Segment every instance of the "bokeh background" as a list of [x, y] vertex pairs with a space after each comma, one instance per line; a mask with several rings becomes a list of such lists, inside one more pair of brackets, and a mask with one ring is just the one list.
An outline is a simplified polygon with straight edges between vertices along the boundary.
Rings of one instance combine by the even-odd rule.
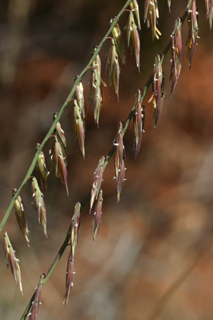
[[[42, 291], [42, 304], [37, 318], [41, 320], [53, 319], [100, 320], [173, 319], [201, 320], [213, 319], [213, 242], [211, 238], [212, 231], [213, 161], [213, 97], [212, 84], [213, 62], [213, 37], [205, 18], [204, 0], [198, 2], [200, 37], [190, 72], [187, 64], [186, 49], [183, 54], [183, 66], [179, 81], [172, 97], [170, 97], [170, 54], [166, 57], [164, 65], [166, 84], [163, 111], [156, 132], [153, 128], [152, 104], [148, 103], [151, 93], [149, 89], [144, 103], [146, 107], [146, 120], [141, 151], [133, 165], [133, 134], [131, 122], [124, 139], [126, 150], [126, 177], [120, 203], [116, 204], [116, 189], [113, 158], [104, 173], [103, 190], [104, 197], [102, 222], [95, 246], [92, 240], [92, 216], [87, 205], [83, 212], [80, 239], [75, 256], [75, 268], [74, 285], [67, 309], [62, 305], [65, 289], [66, 266], [69, 250], [68, 248]], [[89, 60], [93, 46], [99, 43], [109, 26], [110, 19], [115, 16], [124, 4], [124, 0], [77, 0], [1, 0], [0, 7], [0, 214], [2, 218], [11, 200], [12, 189], [19, 186], [32, 160], [37, 142], [41, 142], [52, 123], [53, 113], [58, 111], [71, 90], [75, 76], [80, 73]], [[48, 189], [46, 197], [48, 240], [44, 236], [31, 204], [30, 183], [25, 186], [21, 194], [29, 216], [30, 241], [31, 247], [27, 247], [17, 224], [13, 210], [4, 229], [8, 233], [21, 265], [24, 296], [22, 297], [10, 272], [6, 267], [3, 246], [0, 251], [0, 319], [9, 320], [20, 319], [37, 284], [39, 274], [47, 271], [64, 240], [77, 201], [83, 202], [91, 189], [93, 174], [99, 159], [111, 149], [119, 120], [124, 121], [133, 107], [135, 94], [138, 88], [143, 87], [151, 74], [156, 54], [162, 52], [172, 32], [175, 19], [184, 13], [187, 1], [172, 1], [172, 12], [169, 14], [166, 0], [160, 0], [159, 5], [159, 28], [163, 36], [152, 43], [150, 30], [142, 23], [141, 40], [141, 73], [137, 72], [134, 58], [127, 49], [127, 66], [121, 66], [120, 101], [109, 87], [103, 89], [103, 105], [100, 118], [100, 129], [96, 128], [88, 103], [90, 71], [83, 78], [88, 112], [86, 126], [86, 157], [83, 161], [72, 127], [73, 102], [67, 107], [60, 121], [65, 131], [69, 147], [68, 160], [68, 181], [70, 197], [66, 196], [65, 188], [52, 172], [48, 179]], [[108, 74], [104, 73], [109, 42], [105, 42], [101, 54], [104, 81], [108, 83]], [[120, 22], [126, 44], [125, 29], [128, 13], [124, 13]], [[53, 142], [51, 138], [44, 149], [50, 167], [48, 152]], [[187, 23], [183, 27], [183, 45], [187, 36]], [[144, 1], [139, 1], [142, 22]]]

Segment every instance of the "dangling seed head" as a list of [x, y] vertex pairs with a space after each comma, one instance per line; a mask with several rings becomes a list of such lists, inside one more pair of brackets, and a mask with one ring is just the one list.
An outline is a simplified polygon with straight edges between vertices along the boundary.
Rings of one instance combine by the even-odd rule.
[[106, 158], [105, 156], [102, 156], [94, 173], [94, 177], [93, 182], [91, 193], [90, 202], [90, 212], [91, 212], [95, 199], [96, 201], [100, 190], [103, 179], [103, 173], [104, 165]]
[[125, 156], [124, 152], [123, 135], [123, 123], [121, 122], [119, 122], [117, 135], [115, 140], [114, 143], [115, 149], [114, 153], [115, 161], [115, 176], [117, 184], [117, 202], [121, 201], [120, 200], [120, 195], [122, 188], [123, 182], [125, 179], [125, 167], [124, 160]]
[[156, 128], [156, 127], [162, 111], [164, 96], [164, 78], [162, 68], [161, 57], [162, 56], [158, 54], [155, 59], [155, 61], [153, 73], [153, 107], [154, 111], [153, 112], [154, 124], [154, 128]]
[[71, 290], [73, 286], [73, 282], [74, 268], [74, 260], [72, 252], [72, 246], [68, 257], [66, 273], [66, 290], [65, 295], [63, 301], [63, 305], [64, 303], [66, 308], [67, 307]]
[[152, 37], [153, 41], [155, 38], [159, 39], [159, 37], [161, 34], [157, 27], [157, 20], [159, 17], [158, 5], [157, 0], [147, 0], [145, 1], [144, 16], [144, 24], [146, 21], [147, 28], [151, 28]]
[[130, 46], [131, 54], [134, 50], [135, 55], [136, 63], [137, 68], [140, 73], [140, 39], [139, 35], [132, 11], [130, 11], [127, 27], [127, 38], [128, 46]]
[[129, 48], [130, 44], [130, 40], [131, 34], [133, 31], [133, 24], [135, 23], [134, 20], [133, 12], [131, 11], [130, 10], [127, 26], [127, 44]]
[[31, 189], [33, 202], [34, 210], [35, 208], [36, 212], [39, 224], [42, 225], [44, 232], [45, 236], [48, 237], [47, 234], [46, 223], [47, 225], [46, 218], [46, 210], [43, 193], [42, 193], [40, 189], [36, 178], [34, 176], [32, 179]]
[[171, 0], [167, 0], [169, 11], [170, 13], [171, 11]]
[[171, 37], [171, 43], [172, 41], [171, 48], [171, 53], [172, 57], [171, 62], [172, 63], [171, 68], [170, 76], [171, 84], [171, 94], [172, 94], [176, 85], [180, 74], [182, 64], [182, 47], [181, 28], [181, 18], [177, 18], [177, 19], [175, 22], [175, 27]]
[[[15, 209], [15, 213], [18, 224], [23, 235], [28, 246], [28, 247], [30, 246], [29, 241], [28, 234], [29, 236], [29, 231], [27, 223], [27, 215], [25, 207], [22, 199], [20, 195], [19, 195], [15, 201], [14, 205]], [[14, 196], [16, 194], [17, 190], [18, 189], [13, 189], [13, 193], [11, 194]]]
[[[68, 146], [67, 147], [67, 143], [64, 130], [62, 128], [60, 122], [57, 122], [55, 129], [55, 134], [60, 145], [63, 155], [64, 158], [66, 158]], [[55, 113], [53, 117], [54, 120], [57, 116], [57, 113]]]
[[[123, 64], [127, 63], [126, 62], [126, 57], [124, 44], [123, 42], [121, 30], [119, 25], [117, 23], [116, 25], [112, 30], [112, 34], [114, 41], [116, 49], [116, 51], [118, 55], [122, 61]], [[114, 17], [110, 22], [112, 23], [114, 21]]]
[[106, 71], [108, 67], [109, 64], [109, 79], [110, 87], [111, 87], [113, 83], [115, 91], [115, 92], [119, 100], [119, 87], [120, 69], [118, 55], [116, 49], [114, 40], [112, 39], [110, 48], [108, 54], [107, 58]]
[[101, 222], [102, 212], [103, 194], [102, 190], [101, 188], [98, 196], [97, 201], [95, 208], [93, 219], [93, 224], [92, 222], [93, 228], [93, 244], [95, 244], [97, 234], [99, 233], [100, 226]]
[[[92, 110], [93, 108], [94, 112], [94, 118], [95, 122], [99, 127], [100, 108], [101, 110], [102, 102], [101, 83], [101, 62], [100, 57], [98, 54], [92, 64], [91, 73], [90, 87], [89, 98], [89, 103]], [[95, 52], [96, 48], [96, 46], [93, 51], [93, 53]]]
[[134, 139], [134, 162], [136, 158], [138, 153], [139, 153], [141, 147], [142, 137], [145, 121], [145, 108], [141, 103], [141, 89], [138, 89], [135, 99], [134, 112], [133, 121]]
[[[38, 157], [37, 163], [37, 167], [38, 179], [39, 185], [42, 192], [44, 195], [46, 188], [47, 190], [47, 178], [50, 173], [48, 170], [44, 153], [41, 151]], [[37, 150], [39, 148], [40, 144], [38, 143], [37, 142], [36, 149]]]
[[85, 149], [84, 145], [85, 139], [85, 127], [84, 120], [83, 120], [80, 108], [76, 99], [74, 101], [74, 131], [75, 131], [77, 135], [80, 148], [80, 149], [82, 153], [84, 159], [85, 157]]
[[75, 204], [74, 214], [72, 218], [71, 225], [71, 240], [72, 254], [74, 260], [75, 249], [77, 245], [79, 240], [80, 230], [80, 219], [81, 203], [79, 202]]
[[[75, 99], [77, 100], [81, 113], [82, 118], [84, 119], [85, 117], [85, 107], [84, 94], [84, 90], [82, 82], [78, 82], [80, 83], [78, 84], [75, 92]], [[76, 76], [74, 80], [76, 81], [76, 79], [80, 76]]]
[[118, 127], [118, 130], [117, 135], [114, 141], [115, 150], [114, 154], [115, 158], [115, 166], [116, 178], [117, 180], [119, 169], [121, 168], [123, 157], [124, 159], [124, 152], [123, 135], [123, 124], [120, 120]]
[[209, 22], [210, 30], [212, 30], [213, 14], [213, 0], [205, 0], [205, 5], [206, 15], [206, 19], [210, 21]]
[[65, 186], [68, 197], [69, 195], [68, 186], [67, 182], [67, 178], [66, 159], [63, 154], [60, 143], [59, 142], [56, 135], [55, 136], [53, 146], [51, 151], [50, 152], [51, 159], [54, 167], [55, 172], [55, 176], [59, 178], [60, 177], [62, 182]]
[[121, 166], [118, 172], [117, 185], [117, 204], [120, 200], [120, 195], [122, 190], [123, 184], [123, 183], [125, 180], [125, 169], [126, 171], [124, 160], [123, 158], [122, 161]]
[[41, 305], [40, 299], [41, 301], [41, 293], [43, 285], [43, 282], [46, 276], [43, 272], [39, 277], [38, 282], [38, 283], [34, 297], [34, 301], [33, 299], [30, 310], [28, 316], [28, 320], [36, 320], [38, 314], [40, 303]]
[[4, 239], [3, 241], [5, 254], [7, 265], [7, 267], [10, 267], [12, 273], [16, 283], [16, 286], [18, 283], [21, 292], [23, 296], [22, 282], [21, 279], [21, 273], [19, 264], [19, 260], [16, 258], [14, 249], [13, 248], [9, 239], [7, 232], [5, 232], [4, 235]]
[[188, 59], [189, 68], [190, 70], [197, 43], [198, 33], [198, 12], [196, 8], [196, 1], [194, 0], [189, 0], [188, 7], [187, 5], [188, 15], [188, 25], [189, 29], [186, 44], [186, 46], [188, 49], [187, 57]]
[[67, 264], [66, 277], [66, 290], [65, 295], [63, 300], [63, 304], [68, 305], [69, 298], [72, 286], [73, 286], [74, 263], [74, 259], [75, 249], [78, 243], [80, 231], [80, 217], [81, 205], [79, 201], [75, 206], [74, 214], [71, 221], [71, 227], [70, 246], [70, 251]]
[[138, 3], [137, 0], [133, 0], [130, 4], [130, 8], [133, 13], [134, 13], [137, 23], [138, 29], [141, 30], [140, 16]]

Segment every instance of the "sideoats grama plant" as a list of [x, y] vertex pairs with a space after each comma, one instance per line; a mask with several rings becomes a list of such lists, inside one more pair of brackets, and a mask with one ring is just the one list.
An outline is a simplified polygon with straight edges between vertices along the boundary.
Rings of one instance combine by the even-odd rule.
[[[43, 230], [45, 237], [48, 238], [48, 218], [50, 207], [46, 209], [45, 202], [48, 191], [48, 181], [52, 175], [60, 179], [68, 197], [73, 197], [68, 186], [73, 183], [69, 179], [68, 172], [69, 160], [69, 140], [63, 129], [63, 114], [66, 108], [72, 109], [73, 119], [73, 128], [83, 160], [87, 157], [87, 144], [86, 133], [87, 120], [92, 113], [98, 136], [101, 120], [102, 108], [105, 108], [105, 97], [106, 87], [110, 86], [111, 99], [117, 99], [119, 109], [122, 100], [120, 86], [123, 64], [128, 74], [128, 59], [135, 59], [136, 71], [140, 73], [144, 61], [141, 61], [141, 39], [145, 26], [150, 30], [153, 44], [163, 36], [160, 29], [160, 12], [157, 0], [133, 1], [128, 0], [116, 16], [111, 18], [109, 28], [99, 45], [94, 45], [90, 59], [83, 71], [75, 77], [73, 86], [61, 109], [53, 115], [53, 123], [41, 142], [37, 143], [34, 158], [19, 188], [12, 191], [12, 200], [6, 212], [1, 221], [0, 228], [2, 234], [7, 267], [11, 270], [14, 279], [22, 294], [24, 290], [22, 283], [21, 264], [19, 260], [19, 249], [12, 243], [6, 224], [11, 212], [15, 211], [16, 223], [22, 234], [27, 246], [30, 247], [30, 233], [28, 223], [28, 217], [21, 193], [26, 184], [31, 185], [31, 194], [33, 207], [36, 211], [37, 219]], [[193, 67], [193, 59], [199, 39], [198, 12], [196, 0], [189, 0], [181, 17], [176, 17], [173, 30], [170, 31], [170, 37], [166, 46], [162, 53], [156, 53], [149, 79], [145, 81], [143, 74], [133, 97], [128, 116], [125, 121], [119, 120], [114, 138], [111, 142], [112, 148], [100, 157], [94, 170], [93, 180], [88, 195], [82, 202], [82, 198], [75, 204], [69, 226], [62, 244], [47, 272], [41, 271], [36, 288], [21, 318], [33, 320], [37, 318], [40, 304], [43, 286], [47, 283], [56, 267], [64, 253], [68, 250], [67, 264], [63, 275], [59, 274], [62, 282], [65, 278], [65, 289], [62, 301], [65, 306], [72, 302], [71, 293], [75, 277], [75, 264], [78, 259], [78, 243], [80, 239], [82, 212], [87, 211], [93, 215], [92, 226], [93, 244], [97, 243], [102, 217], [102, 207], [104, 200], [104, 178], [109, 161], [114, 162], [114, 177], [116, 185], [116, 203], [122, 202], [122, 191], [125, 186], [126, 164], [126, 155], [124, 138], [130, 125], [133, 127], [133, 162], [137, 161], [138, 154], [143, 152], [143, 144], [146, 122], [151, 120], [146, 115], [152, 108], [152, 113], [154, 133], [153, 137], [156, 137], [158, 125], [163, 115], [163, 106], [165, 94], [170, 95], [172, 105], [172, 96], [175, 90], [182, 68], [183, 59], [187, 57], [189, 70]], [[207, 247], [209, 241], [197, 254], [195, 261], [187, 267], [186, 271], [173, 283], [162, 300], [162, 304], [175, 290], [196, 264], [197, 260]], [[213, 16], [213, 0], [205, 0], [199, 9], [204, 10], [211, 31]], [[164, 64], [165, 56], [170, 54], [170, 78], [165, 78], [164, 69], [169, 67]], [[89, 90], [88, 95], [84, 94], [88, 83], [84, 83], [84, 75], [90, 73]], [[172, 1], [164, 1], [165, 10], [172, 11]], [[182, 35], [182, 27], [185, 23], [188, 29], [186, 40]], [[150, 319], [154, 319], [160, 310], [161, 304], [151, 315]], [[52, 146], [48, 155], [45, 147], [51, 140]], [[170, 92], [165, 92], [166, 82], [170, 82]], [[106, 59], [102, 46], [108, 47]], [[108, 76], [108, 84], [103, 80], [105, 76], [104, 69]], [[55, 196], [50, 204], [54, 207]], [[131, 176], [132, 166], [128, 168]], [[141, 83], [147, 83], [141, 89]], [[51, 171], [49, 167], [48, 162], [51, 162]], [[150, 86], [150, 92], [146, 92]], [[116, 98], [112, 95], [114, 91]]]

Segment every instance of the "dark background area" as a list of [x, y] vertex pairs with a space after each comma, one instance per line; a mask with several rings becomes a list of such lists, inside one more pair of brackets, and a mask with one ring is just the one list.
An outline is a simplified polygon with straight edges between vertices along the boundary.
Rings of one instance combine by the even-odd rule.
[[[92, 217], [87, 206], [82, 213], [82, 224], [79, 244], [76, 250], [74, 284], [67, 309], [62, 305], [65, 289], [66, 266], [69, 250], [68, 248], [42, 292], [42, 302], [37, 319], [69, 319], [134, 320], [169, 319], [205, 320], [213, 318], [213, 242], [211, 238], [212, 231], [213, 155], [213, 96], [212, 92], [213, 50], [212, 34], [205, 19], [204, 1], [197, 1], [199, 12], [199, 39], [191, 69], [187, 65], [186, 50], [183, 51], [183, 65], [179, 81], [172, 97], [170, 97], [170, 52], [166, 58], [163, 67], [166, 81], [163, 111], [156, 132], [153, 128], [152, 105], [148, 101], [152, 93], [150, 88], [144, 101], [146, 108], [146, 120], [141, 151], [133, 165], [133, 132], [131, 123], [124, 138], [127, 172], [120, 203], [116, 204], [116, 184], [114, 179], [114, 164], [112, 158], [104, 173], [103, 190], [103, 213], [100, 231], [94, 246], [92, 239]], [[87, 63], [94, 45], [98, 44], [108, 29], [110, 19], [117, 14], [125, 1], [71, 1], [65, 0], [55, 1], [1, 0], [0, 7], [0, 201], [0, 217], [2, 218], [10, 202], [13, 188], [18, 188], [34, 156], [36, 143], [41, 142], [52, 123], [53, 113], [59, 110], [71, 90], [76, 75], [80, 73]], [[29, 216], [30, 242], [31, 248], [27, 247], [17, 224], [13, 210], [4, 229], [8, 233], [21, 267], [24, 296], [22, 297], [6, 264], [2, 245], [0, 252], [0, 319], [13, 320], [20, 318], [36, 286], [39, 274], [47, 271], [63, 242], [74, 211], [75, 202], [84, 201], [92, 186], [93, 174], [100, 158], [110, 150], [116, 133], [118, 122], [126, 119], [134, 104], [134, 97], [138, 88], [142, 88], [152, 73], [155, 55], [163, 51], [173, 30], [175, 19], [184, 13], [187, 1], [172, 1], [172, 12], [169, 14], [166, 0], [160, 0], [159, 5], [160, 16], [158, 28], [162, 33], [160, 39], [152, 42], [151, 33], [143, 23], [143, 13], [144, 1], [139, 1], [142, 25], [141, 38], [141, 73], [137, 71], [134, 58], [127, 48], [127, 66], [121, 65], [120, 92], [119, 103], [108, 83], [108, 74], [104, 72], [109, 42], [105, 43], [100, 54], [102, 61], [102, 77], [108, 85], [103, 91], [103, 105], [100, 117], [100, 129], [96, 128], [88, 103], [90, 71], [84, 76], [85, 98], [88, 111], [86, 125], [86, 157], [83, 161], [72, 127], [73, 103], [69, 104], [60, 120], [68, 141], [68, 181], [70, 197], [66, 196], [65, 188], [52, 172], [48, 179], [48, 188], [46, 199], [48, 240], [44, 236], [31, 204], [30, 181], [21, 192]], [[121, 27], [126, 46], [126, 24], [129, 13], [124, 13], [119, 23]], [[183, 276], [199, 255], [197, 263], [178, 286], [172, 287], [172, 283]], [[50, 139], [43, 150], [51, 168], [48, 152], [54, 142]], [[184, 47], [187, 35], [187, 25], [185, 22], [182, 35]], [[200, 254], [207, 242], [207, 248]]]

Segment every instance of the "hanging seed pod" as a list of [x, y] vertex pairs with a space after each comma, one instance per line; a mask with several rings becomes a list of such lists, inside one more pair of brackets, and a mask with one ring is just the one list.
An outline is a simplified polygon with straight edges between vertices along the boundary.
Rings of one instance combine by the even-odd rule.
[[46, 216], [46, 210], [43, 193], [42, 193], [40, 189], [37, 181], [35, 177], [33, 177], [32, 180], [31, 188], [33, 203], [34, 208], [36, 211], [37, 216], [39, 224], [42, 225], [44, 232], [45, 236], [48, 237], [47, 234], [46, 223], [47, 225]]
[[133, 0], [130, 4], [130, 8], [133, 13], [134, 13], [137, 23], [138, 29], [141, 30], [140, 16], [138, 3], [137, 0]]
[[67, 170], [65, 161], [62, 155], [60, 154], [59, 153], [58, 159], [58, 163], [59, 171], [60, 175], [59, 175], [63, 184], [65, 185], [67, 196], [69, 196], [68, 186], [67, 179]]
[[56, 136], [54, 137], [54, 141], [53, 146], [51, 151], [50, 149], [50, 154], [51, 160], [53, 164], [55, 173], [55, 177], [60, 177], [59, 167], [58, 162], [59, 155], [62, 155], [62, 151], [59, 143]]
[[96, 92], [96, 102], [94, 110], [94, 119], [95, 123], [99, 129], [99, 124], [100, 112], [102, 104], [102, 98], [101, 87], [97, 87]]
[[79, 201], [77, 204], [76, 202], [73, 218], [72, 216], [71, 227], [71, 242], [72, 252], [72, 256], [74, 259], [75, 249], [78, 243], [80, 232], [80, 218], [81, 204]]
[[[99, 55], [98, 53], [95, 59], [92, 64], [92, 69], [93, 71], [96, 70], [96, 78], [99, 85], [100, 85], [101, 81], [101, 60]], [[92, 54], [93, 57], [93, 55], [97, 49], [97, 46], [96, 45], [93, 49]]]
[[63, 304], [68, 305], [69, 298], [71, 290], [73, 286], [73, 276], [75, 272], [74, 271], [74, 259], [75, 249], [78, 243], [80, 231], [80, 215], [81, 205], [79, 201], [75, 206], [74, 214], [71, 221], [71, 227], [70, 246], [70, 251], [67, 264], [66, 277], [66, 289], [65, 296], [63, 300]]
[[41, 301], [41, 293], [43, 285], [43, 282], [46, 276], [43, 272], [39, 277], [38, 282], [38, 283], [34, 297], [34, 299], [31, 306], [30, 312], [28, 314], [28, 320], [36, 320], [38, 314], [40, 303], [41, 305], [40, 299]]
[[189, 67], [190, 70], [197, 43], [198, 33], [198, 13], [196, 7], [196, 1], [194, 0], [189, 0], [188, 7], [187, 5], [188, 17], [188, 25], [189, 29], [186, 44], [186, 48], [188, 48], [187, 56]]
[[127, 25], [127, 45], [129, 48], [130, 44], [130, 40], [131, 34], [133, 30], [133, 27], [132, 27], [135, 22], [134, 23], [134, 18], [132, 10], [131, 12], [130, 10], [129, 17]]
[[90, 202], [90, 212], [91, 212], [95, 199], [96, 201], [100, 190], [103, 179], [103, 173], [104, 165], [106, 158], [105, 156], [102, 156], [94, 173], [94, 177], [93, 182], [91, 193]]
[[209, 22], [210, 30], [212, 30], [213, 14], [213, 0], [205, 0], [205, 5], [206, 15], [206, 19], [210, 21]]
[[4, 240], [3, 240], [5, 255], [6, 259], [7, 267], [10, 267], [11, 273], [12, 273], [16, 283], [16, 286], [18, 283], [21, 292], [23, 296], [22, 282], [21, 279], [21, 273], [19, 263], [19, 259], [16, 258], [14, 249], [13, 248], [9, 239], [7, 232], [5, 232], [4, 235]]
[[66, 290], [65, 295], [63, 301], [63, 305], [64, 303], [66, 308], [67, 307], [69, 299], [70, 293], [71, 293], [71, 289], [73, 286], [73, 276], [75, 272], [74, 271], [74, 260], [72, 252], [72, 246], [68, 257], [66, 273]]
[[[47, 190], [47, 177], [49, 176], [50, 172], [48, 170], [44, 153], [41, 151], [38, 157], [37, 164], [38, 182], [41, 190], [44, 195], [46, 188]], [[37, 151], [39, 147], [41, 146], [39, 145], [41, 144], [37, 143], [36, 148]]]
[[172, 63], [171, 68], [170, 76], [171, 84], [171, 96], [173, 92], [176, 85], [181, 71], [182, 61], [182, 46], [181, 27], [181, 18], [177, 18], [177, 19], [175, 22], [175, 27], [171, 37], [171, 43], [172, 41], [171, 49], [171, 53], [172, 57], [171, 62]]
[[[85, 107], [84, 94], [84, 90], [82, 82], [78, 82], [80, 83], [78, 84], [75, 92], [75, 99], [77, 100], [81, 113], [82, 118], [85, 119]], [[76, 80], [79, 76], [76, 76], [74, 80], [75, 82]]]
[[[90, 87], [89, 100], [90, 107], [94, 110], [94, 118], [95, 122], [97, 125], [97, 127], [99, 127], [99, 123], [100, 111], [102, 104], [101, 82], [101, 62], [100, 57], [98, 54], [92, 64], [91, 73]], [[95, 47], [92, 54], [93, 56], [93, 54], [97, 48], [98, 47]]]
[[123, 134], [123, 123], [121, 122], [119, 122], [118, 128], [118, 132], [115, 140], [113, 144], [114, 144], [115, 148], [114, 156], [115, 158], [115, 177], [117, 184], [117, 202], [121, 201], [120, 200], [120, 195], [122, 188], [123, 182], [125, 179], [125, 170], [126, 170], [124, 162], [125, 155], [124, 154]]
[[157, 0], [147, 0], [145, 1], [144, 16], [144, 23], [146, 23], [147, 27], [147, 28], [151, 28], [152, 38], [152, 40], [157, 39], [159, 39], [159, 36], [161, 36], [161, 32], [158, 29], [156, 25], [157, 25], [157, 20], [159, 17], [158, 5]]
[[140, 150], [142, 141], [142, 137], [145, 121], [145, 108], [141, 103], [141, 89], [138, 89], [135, 99], [134, 112], [133, 120], [134, 140], [134, 162]]
[[123, 183], [126, 179], [125, 178], [125, 172], [127, 169], [125, 167], [124, 159], [122, 159], [122, 161], [120, 169], [118, 171], [117, 186], [117, 204], [120, 200], [120, 195], [122, 190], [123, 184]]
[[162, 68], [161, 57], [162, 56], [158, 54], [155, 59], [155, 61], [153, 73], [153, 110], [154, 108], [153, 114], [154, 124], [154, 128], [156, 128], [156, 127], [162, 111], [164, 96], [165, 96], [164, 89], [164, 78]]
[[[22, 199], [20, 195], [19, 195], [15, 201], [14, 205], [15, 209], [15, 213], [18, 224], [23, 235], [28, 246], [29, 247], [30, 247], [28, 235], [29, 235], [29, 231], [27, 223], [27, 216], [24, 204]], [[17, 190], [17, 189], [14, 188], [12, 194], [13, 197], [16, 194]]]
[[[126, 62], [126, 57], [124, 44], [123, 42], [121, 30], [119, 25], [117, 23], [116, 25], [112, 30], [112, 35], [114, 40], [115, 48], [116, 46], [116, 51], [122, 62], [124, 65]], [[114, 18], [109, 22], [111, 23], [113, 22], [115, 18]]]
[[51, 151], [50, 149], [50, 154], [51, 160], [53, 164], [55, 172], [55, 177], [61, 178], [62, 183], [65, 185], [66, 190], [68, 197], [69, 195], [67, 180], [67, 174], [66, 163], [66, 159], [63, 155], [63, 154], [60, 143], [58, 141], [57, 136], [55, 136], [54, 143], [52, 149]]
[[169, 11], [170, 13], [171, 11], [171, 0], [167, 0]]
[[115, 150], [114, 154], [115, 158], [115, 171], [116, 175], [115, 176], [117, 181], [119, 169], [121, 168], [123, 157], [124, 159], [124, 153], [123, 136], [123, 125], [121, 121], [120, 120], [118, 127], [118, 132], [116, 137], [113, 143], [114, 147], [115, 145]]
[[97, 201], [94, 213], [93, 220], [93, 224], [92, 222], [93, 228], [93, 244], [95, 244], [96, 239], [97, 235], [99, 232], [101, 222], [102, 212], [103, 194], [102, 189], [100, 189], [100, 190]]
[[136, 63], [137, 68], [140, 73], [140, 39], [136, 24], [135, 25], [134, 17], [132, 11], [131, 11], [129, 15], [129, 17], [127, 27], [127, 36], [128, 48], [130, 45], [131, 54], [134, 50], [135, 55]]
[[[62, 128], [60, 122], [57, 122], [55, 129], [55, 134], [60, 145], [62, 152], [63, 156], [66, 162], [66, 160], [67, 150], [68, 148], [66, 139], [64, 130]], [[54, 121], [56, 117], [57, 117], [58, 113], [54, 113], [53, 119]]]
[[109, 64], [109, 77], [110, 87], [111, 87], [113, 83], [115, 91], [117, 97], [119, 101], [119, 87], [120, 69], [118, 55], [116, 49], [114, 40], [112, 39], [111, 45], [107, 56], [106, 70], [106, 72]]
[[84, 159], [85, 157], [85, 146], [84, 148], [85, 140], [85, 128], [84, 121], [82, 117], [81, 111], [79, 106], [77, 100], [74, 100], [74, 131], [75, 131], [77, 135], [80, 148], [80, 149], [82, 153]]

